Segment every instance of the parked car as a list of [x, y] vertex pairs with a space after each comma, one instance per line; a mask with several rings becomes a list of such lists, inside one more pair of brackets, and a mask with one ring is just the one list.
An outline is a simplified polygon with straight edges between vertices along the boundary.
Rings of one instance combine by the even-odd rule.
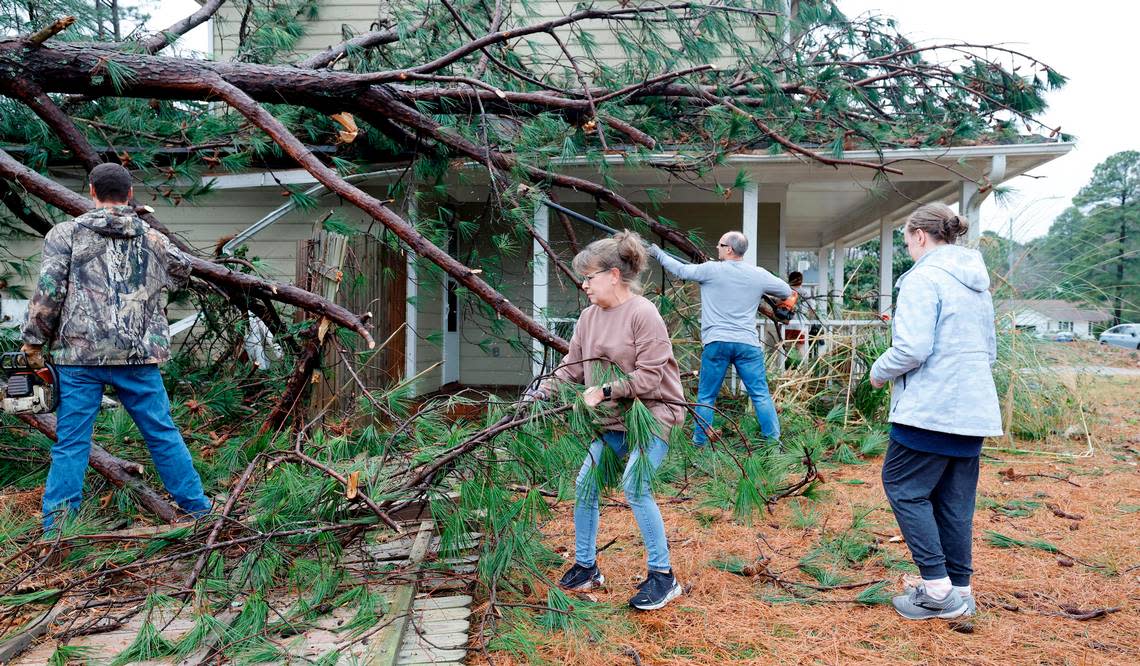
[[1075, 337], [1073, 333], [1069, 331], [1062, 331], [1051, 334], [1050, 339], [1056, 342], [1075, 342]]
[[1121, 324], [1104, 331], [1099, 337], [1099, 343], [1118, 346], [1128, 349], [1140, 349], [1140, 324]]

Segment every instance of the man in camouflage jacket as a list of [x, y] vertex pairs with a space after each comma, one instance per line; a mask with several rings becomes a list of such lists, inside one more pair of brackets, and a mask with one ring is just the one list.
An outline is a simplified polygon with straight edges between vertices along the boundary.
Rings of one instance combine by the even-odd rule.
[[187, 283], [191, 264], [164, 235], [150, 228], [127, 203], [133, 195], [130, 173], [118, 164], [104, 164], [92, 169], [90, 189], [96, 209], [54, 227], [45, 238], [40, 277], [23, 330], [24, 349], [32, 365], [43, 365], [42, 347], [50, 347], [61, 387], [56, 439], [43, 499], [44, 527], [49, 530], [60, 513], [78, 510], [95, 421], [106, 384], [111, 386], [140, 429], [165, 487], [183, 510], [194, 516], [205, 515], [210, 508], [188, 450], [171, 417], [169, 400], [157, 366], [170, 358], [170, 337], [165, 312], [167, 293]]

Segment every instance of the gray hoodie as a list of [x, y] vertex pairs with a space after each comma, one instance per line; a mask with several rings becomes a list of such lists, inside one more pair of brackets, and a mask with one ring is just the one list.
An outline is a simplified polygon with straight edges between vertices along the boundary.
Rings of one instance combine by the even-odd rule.
[[996, 360], [996, 339], [993, 307], [987, 270], [979, 251], [954, 245], [944, 245], [931, 250], [897, 280], [898, 294], [892, 330], [892, 345], [871, 367], [871, 377], [876, 381], [893, 381], [889, 421], [940, 432], [976, 436], [998, 436], [1002, 434], [1001, 418], [991, 367]]

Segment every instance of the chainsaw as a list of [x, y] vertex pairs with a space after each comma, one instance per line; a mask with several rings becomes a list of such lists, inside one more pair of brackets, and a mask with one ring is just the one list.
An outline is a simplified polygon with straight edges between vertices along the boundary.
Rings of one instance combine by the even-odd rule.
[[[798, 306], [799, 294], [794, 291], [788, 298], [778, 301], [766, 295], [762, 298], [769, 306], [777, 323], [787, 325], [795, 315]], [[609, 234], [617, 233], [615, 229], [596, 220], [553, 202], [548, 199], [543, 199], [542, 203], [547, 206]], [[682, 257], [674, 257], [683, 263], [690, 264], [690, 261]]]
[[30, 368], [26, 353], [20, 352], [0, 353], [0, 413], [13, 415], [28, 414], [42, 414], [54, 412], [59, 402], [59, 387], [58, 378], [53, 366], [49, 363], [41, 368]]
[[799, 297], [799, 293], [793, 290], [791, 295], [785, 299], [778, 301], [768, 295], [763, 296], [764, 301], [769, 305], [777, 321], [782, 324], [788, 324], [797, 312]]

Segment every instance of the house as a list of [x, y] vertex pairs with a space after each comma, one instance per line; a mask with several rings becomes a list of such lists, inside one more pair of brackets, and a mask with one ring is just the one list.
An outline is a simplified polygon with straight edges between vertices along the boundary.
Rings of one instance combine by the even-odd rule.
[[[838, 299], [845, 281], [844, 251], [873, 239], [887, 239], [882, 245], [879, 311], [889, 311], [892, 303], [892, 233], [919, 204], [937, 201], [955, 204], [971, 223], [971, 242], [978, 241], [980, 205], [993, 188], [979, 188], [979, 181], [995, 186], [1069, 153], [1073, 144], [1033, 137], [1025, 141], [964, 146], [844, 151], [848, 160], [892, 161], [905, 173], [891, 176], [889, 185], [871, 169], [847, 165], [831, 168], [788, 153], [774, 154], [765, 148], [734, 153], [697, 178], [681, 178], [664, 168], [687, 162], [688, 155], [669, 149], [659, 150], [635, 166], [616, 153], [605, 155], [615, 187], [634, 204], [653, 211], [706, 239], [706, 253], [715, 254], [712, 244], [727, 230], [740, 230], [751, 240], [746, 260], [786, 278], [792, 253], [815, 257], [814, 291]], [[427, 263], [409, 255], [395, 318], [407, 323], [400, 332], [405, 377], [418, 377], [417, 390], [428, 391], [447, 384], [520, 386], [542, 371], [547, 356], [541, 346], [509, 325], [502, 334], [488, 335], [489, 323], [475, 300]], [[204, 177], [216, 191], [199, 203], [171, 206], [155, 201], [158, 218], [196, 247], [210, 249], [226, 236], [246, 245], [275, 278], [292, 281], [296, 273], [299, 243], [311, 237], [314, 221], [331, 211], [362, 228], [379, 226], [329, 193], [302, 169], [271, 172], [217, 173]], [[442, 246], [458, 258], [477, 252], [480, 261], [492, 261], [512, 279], [504, 281], [503, 294], [567, 336], [567, 323], [583, 307], [579, 288], [549, 264], [538, 241], [505, 249], [483, 234], [465, 235], [460, 224]], [[354, 0], [325, 0], [296, 49], [305, 55], [342, 41], [345, 26], [360, 34], [379, 21], [385, 5]], [[492, 191], [485, 169], [456, 165], [445, 184], [450, 208], [460, 220], [478, 220]], [[232, 56], [245, 3], [225, 3], [211, 22], [211, 51], [218, 60]], [[372, 172], [352, 176], [354, 184], [381, 199], [386, 198], [386, 186], [407, 174], [402, 165], [377, 165]], [[531, 225], [546, 242], [569, 259], [567, 234], [547, 207], [538, 206]], [[561, 173], [596, 180], [598, 170], [583, 156], [567, 156], [555, 162]], [[317, 209], [301, 212], [281, 197], [283, 185], [308, 187]], [[588, 216], [598, 216], [593, 198], [575, 192], [559, 191], [561, 204]], [[415, 198], [392, 203], [393, 210], [414, 221], [432, 203]], [[538, 20], [564, 12], [562, 2], [538, 0], [532, 4]], [[575, 232], [583, 243], [598, 235], [593, 229], [580, 225]], [[746, 184], [718, 190], [718, 185], [735, 184], [742, 173]]]
[[1093, 339], [1092, 324], [1100, 324], [1112, 321], [1112, 315], [1099, 310], [1083, 308], [1079, 305], [1062, 300], [1050, 299], [1012, 299], [995, 303], [995, 309], [999, 317], [999, 321], [1003, 321], [1019, 330], [1031, 330], [1038, 334], [1046, 334], [1060, 332], [1071, 332], [1076, 338]]

